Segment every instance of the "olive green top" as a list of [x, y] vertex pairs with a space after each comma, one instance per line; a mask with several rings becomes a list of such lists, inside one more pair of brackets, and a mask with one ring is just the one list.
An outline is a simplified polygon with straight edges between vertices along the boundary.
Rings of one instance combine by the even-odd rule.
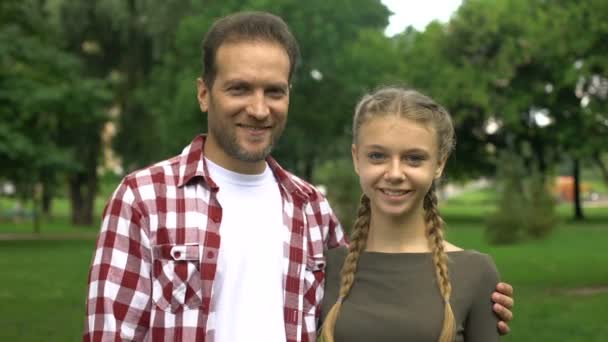
[[[363, 252], [360, 258], [354, 284], [349, 295], [344, 301], [336, 325], [334, 338], [336, 342], [349, 342], [366, 341], [381, 342], [396, 341], [437, 342], [442, 328], [444, 307], [436, 282], [432, 259], [430, 253], [395, 253]], [[456, 319], [457, 335], [455, 341], [480, 342], [498, 341], [497, 318], [493, 312], [491, 297], [499, 278], [494, 262], [488, 255], [473, 251], [448, 252], [448, 266], [452, 287], [451, 305]], [[339, 275], [347, 249], [340, 248], [327, 251], [325, 293], [322, 312], [327, 313], [336, 301], [340, 279]]]

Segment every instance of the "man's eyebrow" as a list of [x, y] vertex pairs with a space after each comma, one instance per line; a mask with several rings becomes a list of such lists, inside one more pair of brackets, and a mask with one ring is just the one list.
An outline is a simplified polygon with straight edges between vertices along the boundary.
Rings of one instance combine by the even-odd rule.
[[247, 81], [240, 79], [232, 79], [224, 82], [224, 87], [232, 86], [237, 85], [247, 85], [251, 84]]
[[[278, 82], [266, 82], [262, 84], [266, 88], [278, 88], [283, 89], [285, 90], [289, 88], [289, 84], [286, 82], [280, 81], [276, 81]], [[225, 81], [223, 85], [226, 87], [228, 86], [241, 85], [248, 85], [248, 86], [252, 85], [252, 83], [243, 79], [232, 79]]]
[[277, 88], [282, 90], [286, 90], [289, 89], [289, 85], [288, 83], [279, 81], [280, 82], [267, 82], [269, 83], [265, 84], [265, 88]]

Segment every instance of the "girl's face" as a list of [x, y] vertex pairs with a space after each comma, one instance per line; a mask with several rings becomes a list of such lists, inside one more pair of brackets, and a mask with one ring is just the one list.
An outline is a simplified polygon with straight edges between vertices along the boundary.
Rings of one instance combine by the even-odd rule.
[[435, 131], [430, 125], [426, 125], [391, 114], [369, 119], [359, 129], [359, 133], [355, 143], [352, 147], [352, 154], [355, 170], [359, 176], [362, 190], [369, 197], [373, 215], [397, 218], [423, 213], [422, 207], [424, 198], [431, 186], [434, 179], [441, 176], [445, 161], [439, 159], [437, 140]]

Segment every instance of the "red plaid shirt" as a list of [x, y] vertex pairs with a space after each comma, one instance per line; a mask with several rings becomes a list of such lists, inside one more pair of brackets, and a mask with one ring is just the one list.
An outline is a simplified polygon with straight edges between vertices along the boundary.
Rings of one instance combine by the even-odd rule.
[[[209, 176], [203, 155], [204, 136], [198, 136], [180, 155], [129, 175], [125, 177], [106, 206], [89, 277], [84, 341], [213, 341], [215, 326], [212, 292], [221, 240], [220, 227], [223, 213], [217, 199], [218, 187]], [[314, 187], [282, 169], [270, 156], [267, 160], [278, 181], [283, 202], [284, 229], [289, 230], [288, 240], [284, 241], [284, 316], [287, 341], [316, 341], [316, 323], [319, 316], [324, 282], [324, 249], [346, 244], [344, 234], [326, 199]]]

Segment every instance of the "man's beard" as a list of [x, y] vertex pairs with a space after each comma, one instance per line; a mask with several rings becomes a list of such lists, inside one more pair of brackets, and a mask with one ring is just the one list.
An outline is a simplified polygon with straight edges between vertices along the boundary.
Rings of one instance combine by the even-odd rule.
[[277, 127], [277, 130], [271, 132], [271, 141], [265, 148], [260, 151], [254, 152], [250, 152], [242, 148], [239, 144], [236, 135], [236, 133], [233, 129], [230, 134], [222, 133], [218, 133], [219, 129], [210, 128], [213, 132], [218, 144], [224, 151], [228, 155], [238, 160], [246, 162], [258, 162], [264, 160], [271, 152], [273, 148], [278, 141], [285, 127]]

